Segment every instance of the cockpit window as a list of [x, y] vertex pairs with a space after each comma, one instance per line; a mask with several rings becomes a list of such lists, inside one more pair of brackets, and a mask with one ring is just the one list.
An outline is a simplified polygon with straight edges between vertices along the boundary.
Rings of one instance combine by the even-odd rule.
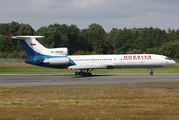
[[172, 60], [170, 58], [166, 57], [165, 58], [165, 59], [170, 60]]

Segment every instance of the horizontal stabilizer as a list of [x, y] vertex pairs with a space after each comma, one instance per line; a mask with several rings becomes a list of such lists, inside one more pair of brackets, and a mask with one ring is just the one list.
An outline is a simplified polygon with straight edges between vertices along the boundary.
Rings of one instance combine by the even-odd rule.
[[22, 40], [26, 39], [39, 38], [44, 38], [44, 36], [5, 36], [8, 37], [12, 37], [13, 39], [17, 39]]

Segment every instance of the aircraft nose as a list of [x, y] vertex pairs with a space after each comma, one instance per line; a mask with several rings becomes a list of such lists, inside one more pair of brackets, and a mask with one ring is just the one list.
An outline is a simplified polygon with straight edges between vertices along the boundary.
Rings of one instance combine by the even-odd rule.
[[172, 59], [173, 65], [177, 63], [173, 60]]
[[175, 64], [177, 63], [173, 60], [168, 61], [168, 59], [165, 64], [162, 65], [165, 66], [170, 66]]
[[173, 60], [171, 60], [170, 63], [170, 65], [173, 65], [177, 63]]

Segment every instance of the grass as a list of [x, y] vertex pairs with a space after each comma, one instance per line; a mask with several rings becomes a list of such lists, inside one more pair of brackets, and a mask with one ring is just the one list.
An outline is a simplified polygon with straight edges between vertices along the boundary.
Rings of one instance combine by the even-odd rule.
[[[58, 69], [49, 68], [34, 66], [23, 63], [0, 63], [0, 74], [74, 74], [76, 70], [72, 70]], [[146, 68], [132, 68], [128, 69], [108, 69], [110, 70], [104, 69], [96, 69], [91, 73], [98, 74], [147, 74], [145, 73], [149, 74], [150, 70]], [[168, 73], [169, 74], [178, 74], [179, 72], [179, 63], [178, 63], [173, 66], [158, 68], [154, 68], [154, 74]]]
[[133, 83], [131, 84], [111, 84], [89, 85], [79, 85], [57, 86], [45, 86], [23, 87], [0, 87], [0, 119], [30, 120], [53, 120], [60, 119], [74, 120], [78, 119], [87, 120], [131, 120], [131, 119], [136, 120], [142, 119], [155, 120], [175, 120], [179, 119], [179, 83]]
[[[45, 86], [39, 86], [17, 87], [0, 87], [0, 120], [12, 120], [10, 119], [19, 120], [57, 120], [55, 119], [64, 120], [107, 120], [144, 120], [142, 119], [149, 120], [179, 120], [179, 83], [168, 83], [134, 83], [112, 84], [79, 85]], [[74, 71], [38, 67], [20, 63], [0, 63], [0, 74], [74, 74]], [[92, 73], [101, 74], [111, 74], [146, 73], [148, 74], [151, 71], [147, 69], [137, 69], [128, 69], [100, 70], [96, 70]], [[176, 65], [168, 67], [154, 69], [154, 73], [179, 73], [179, 64], [177, 63]]]

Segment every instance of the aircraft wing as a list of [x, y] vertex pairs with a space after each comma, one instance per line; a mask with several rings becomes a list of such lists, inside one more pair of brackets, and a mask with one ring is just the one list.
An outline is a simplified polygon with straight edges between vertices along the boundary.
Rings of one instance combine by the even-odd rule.
[[68, 67], [68, 69], [73, 69], [71, 70], [78, 69], [112, 69], [116, 66], [115, 65], [111, 63], [112, 64], [102, 64], [88, 65], [76, 65]]

